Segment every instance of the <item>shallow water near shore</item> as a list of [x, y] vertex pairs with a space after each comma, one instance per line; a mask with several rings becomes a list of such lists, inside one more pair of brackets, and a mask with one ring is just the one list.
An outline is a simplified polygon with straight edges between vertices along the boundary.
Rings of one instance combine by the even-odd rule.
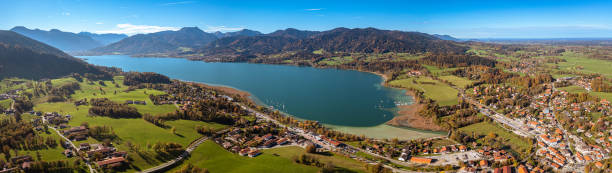
[[396, 114], [396, 104], [412, 104], [413, 98], [406, 95], [404, 90], [385, 87], [380, 84], [384, 80], [378, 75], [350, 70], [326, 69], [280, 65], [274, 65], [243, 63], [209, 63], [176, 58], [157, 58], [153, 57], [135, 58], [123, 55], [105, 55], [103, 56], [81, 56], [89, 63], [97, 65], [121, 68], [125, 71], [154, 72], [166, 75], [171, 78], [208, 84], [226, 86], [252, 93], [251, 97], [261, 104], [271, 106], [281, 111], [301, 119], [315, 120], [332, 127], [344, 127], [342, 131], [357, 134], [365, 134], [352, 132], [346, 129], [369, 129], [376, 128], [380, 129], [381, 125], [393, 118]]

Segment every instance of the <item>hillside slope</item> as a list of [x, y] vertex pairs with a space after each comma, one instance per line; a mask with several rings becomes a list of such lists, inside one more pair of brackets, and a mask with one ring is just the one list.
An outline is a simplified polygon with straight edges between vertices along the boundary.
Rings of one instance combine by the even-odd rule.
[[11, 29], [11, 31], [15, 32], [30, 38], [41, 42], [46, 44], [57, 48], [63, 51], [70, 52], [83, 51], [102, 46], [102, 44], [96, 41], [90, 37], [85, 35], [81, 35], [69, 32], [65, 32], [55, 29], [47, 31], [36, 29], [33, 30], [20, 26]]
[[10, 77], [14, 77], [30, 79], [53, 78], [68, 75], [72, 73], [79, 73], [83, 74], [87, 73], [96, 74], [105, 74], [102, 70], [79, 59], [73, 57], [57, 49], [45, 44], [11, 31], [0, 30], [0, 79]]
[[92, 54], [127, 54], [129, 55], [142, 54], [163, 53], [187, 51], [192, 48], [201, 47], [217, 39], [217, 37], [213, 34], [205, 32], [196, 27], [186, 27], [176, 31], [165, 31], [148, 34], [139, 34], [121, 40], [121, 41], [102, 47], [91, 50]]

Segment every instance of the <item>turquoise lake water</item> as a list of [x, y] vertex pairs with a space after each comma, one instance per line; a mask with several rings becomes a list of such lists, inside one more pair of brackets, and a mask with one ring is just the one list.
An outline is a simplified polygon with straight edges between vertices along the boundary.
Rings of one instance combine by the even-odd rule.
[[242, 63], [209, 63], [176, 58], [157, 58], [153, 57], [141, 58], [135, 58], [123, 55], [106, 55], [104, 56], [81, 56], [89, 63], [97, 65], [121, 68], [125, 71], [152, 72], [160, 73], [174, 79], [226, 86], [249, 92], [256, 101], [302, 119], [315, 120], [325, 124], [342, 126], [359, 127], [367, 127], [380, 125], [393, 118], [397, 103], [411, 103], [413, 98], [405, 95], [405, 91], [381, 86], [382, 78], [374, 74], [349, 70], [327, 69], [291, 66]]

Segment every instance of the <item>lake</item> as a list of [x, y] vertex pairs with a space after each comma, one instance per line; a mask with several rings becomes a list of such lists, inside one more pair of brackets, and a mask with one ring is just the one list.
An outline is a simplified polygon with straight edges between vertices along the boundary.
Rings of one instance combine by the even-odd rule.
[[89, 63], [97, 65], [121, 68], [125, 71], [154, 72], [176, 79], [230, 87], [249, 92], [257, 103], [273, 107], [283, 112], [302, 119], [315, 120], [332, 127], [347, 127], [351, 128], [358, 127], [378, 127], [394, 117], [397, 103], [409, 104], [413, 101], [412, 97], [406, 95], [404, 90], [385, 87], [380, 84], [384, 80], [379, 76], [374, 74], [350, 70], [326, 69], [280, 65], [255, 64], [247, 63], [210, 63], [199, 61], [193, 61], [177, 58], [157, 58], [153, 57], [135, 58], [124, 55], [106, 55], [102, 56], [81, 56]]

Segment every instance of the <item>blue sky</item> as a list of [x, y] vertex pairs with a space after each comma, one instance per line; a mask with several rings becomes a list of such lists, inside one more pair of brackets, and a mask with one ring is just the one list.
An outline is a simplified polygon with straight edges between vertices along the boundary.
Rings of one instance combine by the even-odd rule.
[[75, 32], [86, 31], [102, 33], [125, 33], [129, 34], [153, 32], [163, 30], [173, 30], [187, 26], [196, 26], [208, 32], [220, 31], [225, 32], [246, 28], [268, 33], [279, 29], [292, 28], [307, 30], [327, 30], [339, 27], [357, 28], [370, 27], [407, 31], [416, 31], [434, 34], [447, 34], [461, 38], [557, 38], [612, 37], [612, 1], [564, 0], [553, 0], [505, 1], [499, 0], [477, 1], [464, 0], [442, 1], [389, 1], [381, 0], [359, 1], [321, 1], [317, 0], [303, 1], [242, 1], [228, 0], [208, 1], [186, 0], [144, 1], [125, 1], [49, 0], [0, 0], [0, 29], [9, 29], [15, 26], [25, 26], [29, 28], [38, 28], [46, 30], [56, 28], [61, 30]]

